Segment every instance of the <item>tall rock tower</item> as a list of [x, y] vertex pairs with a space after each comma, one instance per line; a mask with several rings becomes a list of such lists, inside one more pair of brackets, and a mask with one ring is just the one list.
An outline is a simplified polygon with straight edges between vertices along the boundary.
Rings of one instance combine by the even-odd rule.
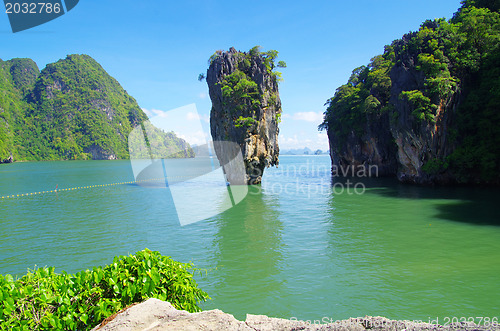
[[[278, 88], [280, 73], [275, 71], [275, 67], [287, 67], [283, 60], [274, 65], [278, 51], [261, 52], [259, 47], [254, 47], [248, 52], [241, 52], [231, 48], [228, 52], [218, 51], [210, 58], [210, 65], [208, 69], [206, 78], [212, 103], [210, 119], [211, 134], [215, 144], [215, 150], [220, 163], [224, 165], [228, 164], [235, 152], [227, 149], [231, 144], [217, 143], [226, 141], [235, 142], [241, 147], [241, 151], [245, 165], [246, 177], [246, 183], [250, 185], [261, 183], [263, 173], [265, 168], [279, 164], [278, 129], [282, 111]], [[229, 170], [224, 167], [227, 176]]]

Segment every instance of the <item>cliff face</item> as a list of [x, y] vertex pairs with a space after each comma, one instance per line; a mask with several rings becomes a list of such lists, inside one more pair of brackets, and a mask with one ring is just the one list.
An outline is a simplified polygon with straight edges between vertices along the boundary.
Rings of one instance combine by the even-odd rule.
[[373, 114], [367, 115], [365, 124], [362, 129], [363, 132], [360, 137], [354, 130], [348, 133], [346, 137], [341, 137], [331, 130], [326, 131], [329, 137], [330, 155], [332, 161], [333, 173], [350, 173], [369, 169], [369, 167], [376, 166], [376, 172], [366, 174], [373, 176], [390, 176], [395, 174], [397, 170], [397, 162], [394, 151], [396, 147], [392, 141], [392, 136], [389, 128], [388, 113], [379, 115]]
[[397, 175], [399, 181], [420, 184], [482, 183], [489, 184], [500, 184], [500, 115], [498, 108], [500, 97], [500, 42], [500, 14], [487, 8], [475, 8], [476, 2], [466, 1], [450, 21], [442, 19], [424, 22], [418, 31], [409, 33], [385, 47], [383, 55], [375, 56], [368, 65], [355, 69], [348, 82], [337, 89], [335, 95], [326, 102], [328, 106], [321, 129], [327, 129], [333, 167], [377, 166], [381, 175]]
[[[424, 73], [417, 69], [418, 54], [408, 54], [402, 51], [408, 43], [405, 37], [392, 45], [395, 58], [390, 61], [391, 67], [381, 66], [376, 57], [368, 67], [362, 67], [360, 71], [355, 71], [345, 89], [339, 89], [335, 97], [329, 100], [329, 116], [327, 125], [332, 163], [335, 173], [335, 168], [347, 170], [365, 168], [376, 166], [378, 176], [397, 176], [400, 181], [411, 183], [447, 183], [454, 180], [449, 171], [429, 172], [424, 171], [425, 165], [434, 160], [443, 160], [453, 152], [454, 145], [449, 142], [449, 128], [453, 123], [459, 97], [459, 85], [455, 86], [444, 96], [435, 96], [432, 101], [436, 104], [434, 111], [422, 115], [418, 102], [407, 96], [409, 91], [416, 92], [426, 90], [427, 79]], [[379, 87], [372, 74], [383, 69], [387, 84], [383, 93], [375, 90]], [[420, 117], [427, 115], [428, 119]], [[423, 94], [418, 97], [426, 98]], [[344, 100], [348, 95], [349, 101]]]
[[355, 69], [347, 84], [338, 88], [334, 96], [327, 101], [328, 109], [325, 115], [325, 121], [320, 128], [327, 129], [330, 147], [330, 152], [334, 174], [349, 173], [371, 169], [375, 171], [365, 174], [373, 176], [388, 176], [395, 175], [397, 168], [396, 148], [390, 129], [390, 118], [392, 108], [388, 106], [391, 93], [391, 82], [389, 74], [392, 61], [389, 55], [374, 57], [369, 65]]
[[408, 44], [409, 35], [393, 44], [396, 55], [396, 64], [390, 72], [392, 84], [390, 102], [394, 107], [391, 114], [390, 131], [397, 148], [396, 155], [399, 167], [397, 174], [398, 179], [403, 182], [422, 184], [429, 183], [437, 183], [446, 184], [454, 181], [452, 173], [447, 169], [430, 169], [430, 165], [437, 160], [445, 160], [453, 151], [455, 146], [450, 140], [450, 129], [453, 125], [456, 115], [461, 88], [460, 83], [450, 87], [449, 91], [444, 95], [435, 95], [430, 99], [432, 112], [428, 112], [430, 120], [415, 115], [417, 109], [420, 105], [410, 97], [404, 97], [406, 91], [426, 91], [428, 83], [425, 73], [418, 69], [418, 59], [419, 53], [408, 54], [403, 51]]
[[247, 53], [237, 51], [233, 47], [227, 52], [219, 51], [212, 56], [206, 78], [212, 103], [210, 119], [211, 134], [215, 144], [215, 150], [220, 163], [226, 165], [235, 151], [227, 150], [228, 144], [218, 144], [219, 141], [226, 141], [235, 142], [240, 146], [245, 165], [247, 184], [260, 184], [265, 167], [279, 164], [278, 125], [281, 114], [281, 103], [278, 90], [278, 74], [273, 71], [275, 58], [278, 52], [261, 53], [256, 47]]

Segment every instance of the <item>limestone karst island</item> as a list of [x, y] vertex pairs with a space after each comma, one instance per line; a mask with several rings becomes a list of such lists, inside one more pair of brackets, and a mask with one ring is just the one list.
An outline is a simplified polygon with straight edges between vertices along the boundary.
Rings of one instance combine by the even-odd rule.
[[[248, 184], [261, 184], [264, 168], [279, 164], [278, 129], [282, 111], [278, 88], [279, 72], [275, 70], [275, 66], [287, 67], [283, 60], [275, 64], [278, 52], [273, 50], [265, 52], [260, 52], [260, 47], [256, 46], [247, 53], [237, 51], [232, 47], [228, 52], [218, 51], [210, 58], [210, 65], [207, 71], [206, 80], [208, 84], [212, 107], [210, 114], [210, 124], [211, 134], [214, 141], [229, 141], [237, 143], [241, 148], [245, 164], [246, 180]], [[215, 150], [219, 159], [225, 164], [224, 160], [229, 155], [228, 151], [223, 150], [222, 145], [215, 143]]]

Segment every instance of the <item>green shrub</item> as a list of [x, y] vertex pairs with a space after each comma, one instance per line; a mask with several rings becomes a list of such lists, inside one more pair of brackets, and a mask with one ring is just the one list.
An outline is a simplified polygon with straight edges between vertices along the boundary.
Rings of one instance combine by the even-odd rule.
[[422, 171], [426, 173], [431, 175], [435, 175], [445, 171], [448, 167], [449, 165], [448, 161], [444, 161], [436, 158], [434, 158], [425, 163], [422, 167]]
[[420, 91], [418, 90], [414, 90], [410, 91], [403, 91], [400, 95], [400, 99], [406, 99], [411, 104], [413, 108], [412, 115], [416, 117], [417, 119], [421, 121], [425, 120], [430, 121], [435, 121], [435, 112], [438, 106], [432, 104], [431, 100]]
[[243, 127], [249, 127], [259, 122], [260, 121], [258, 121], [251, 117], [247, 117], [239, 116], [239, 118], [235, 120], [234, 119], [235, 126], [236, 128]]
[[250, 111], [255, 111], [261, 106], [261, 95], [257, 84], [252, 80], [243, 72], [239, 70], [235, 70], [232, 74], [226, 76], [222, 82], [223, 104], [229, 106], [232, 111], [237, 112], [241, 112], [245, 110]]
[[141, 302], [148, 298], [156, 298], [170, 302], [176, 308], [192, 312], [199, 311], [198, 303], [210, 299], [208, 295], [198, 288], [191, 271], [195, 270], [192, 264], [177, 262], [159, 253], [146, 249], [133, 255], [115, 257], [112, 264], [83, 271], [72, 275], [64, 272], [60, 274], [54, 273], [54, 267], [35, 269], [16, 281], [11, 275], [0, 276], [0, 330], [47, 330], [51, 329], [78, 330], [90, 329], [108, 317], [133, 303]]

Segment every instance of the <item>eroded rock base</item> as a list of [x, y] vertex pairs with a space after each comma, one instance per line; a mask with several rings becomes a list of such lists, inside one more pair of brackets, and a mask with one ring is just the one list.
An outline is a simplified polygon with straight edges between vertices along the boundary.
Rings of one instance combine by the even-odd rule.
[[212, 331], [227, 330], [259, 330], [263, 331], [280, 330], [368, 330], [441, 330], [500, 330], [500, 326], [478, 326], [472, 323], [461, 323], [444, 326], [426, 323], [417, 323], [409, 321], [396, 321], [381, 317], [352, 318], [327, 324], [312, 324], [307, 322], [272, 318], [262, 315], [247, 315], [246, 321], [239, 321], [231, 315], [216, 309], [197, 313], [191, 313], [175, 309], [170, 303], [155, 299], [150, 299], [140, 304], [132, 306], [117, 315], [106, 324], [97, 326], [93, 330], [107, 331], [118, 330], [122, 331], [143, 330], [208, 330]]

